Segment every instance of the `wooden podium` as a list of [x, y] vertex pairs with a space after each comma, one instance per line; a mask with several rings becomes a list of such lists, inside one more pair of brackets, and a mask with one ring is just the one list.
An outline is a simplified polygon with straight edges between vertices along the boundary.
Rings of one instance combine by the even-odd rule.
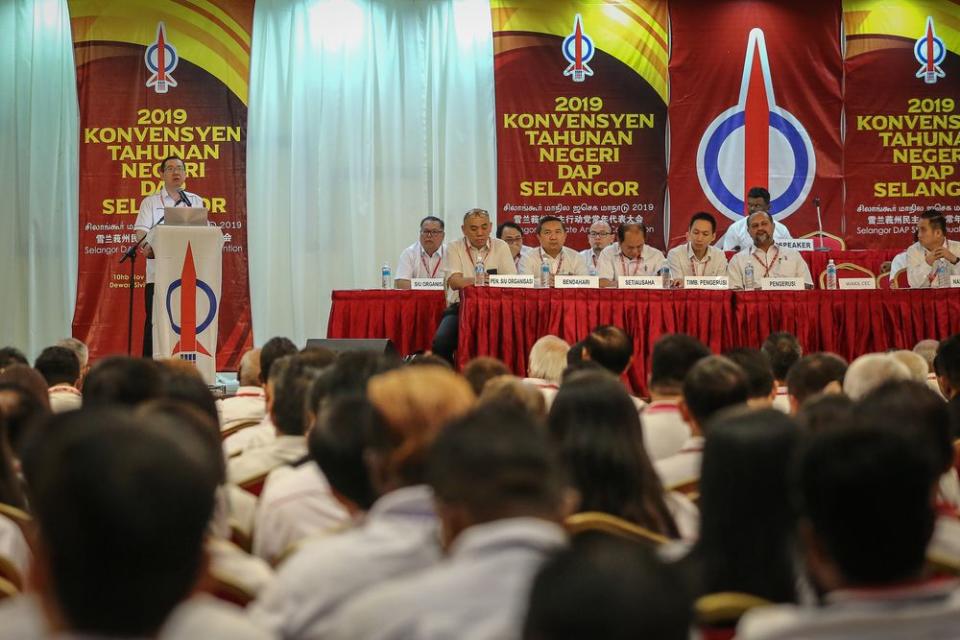
[[155, 257], [155, 284], [153, 310], [153, 340], [154, 358], [176, 358], [193, 363], [208, 384], [214, 384], [216, 376], [216, 355], [222, 275], [222, 258], [223, 236], [221, 228], [210, 226], [182, 226], [163, 224], [152, 230], [148, 241], [153, 248]]

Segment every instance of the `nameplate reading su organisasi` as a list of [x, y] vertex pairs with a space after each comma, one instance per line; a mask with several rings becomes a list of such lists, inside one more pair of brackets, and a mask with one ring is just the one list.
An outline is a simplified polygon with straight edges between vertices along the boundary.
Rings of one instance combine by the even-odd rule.
[[444, 278], [415, 278], [411, 280], [411, 289], [416, 290], [444, 290]]
[[593, 276], [559, 275], [556, 275], [554, 281], [555, 288], [599, 288], [599, 276]]
[[491, 287], [506, 288], [534, 288], [535, 284], [533, 275], [528, 275], [520, 274], [512, 275], [489, 275], [489, 283]]

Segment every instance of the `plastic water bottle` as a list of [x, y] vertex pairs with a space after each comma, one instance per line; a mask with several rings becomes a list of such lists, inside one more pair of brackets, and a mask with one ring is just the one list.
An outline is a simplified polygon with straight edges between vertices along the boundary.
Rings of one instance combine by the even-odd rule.
[[487, 274], [484, 262], [480, 256], [478, 256], [475, 265], [475, 286], [487, 286]]
[[393, 289], [392, 271], [389, 263], [384, 263], [381, 269], [381, 289]]
[[541, 288], [549, 288], [551, 285], [551, 274], [549, 265], [546, 261], [542, 261], [540, 269], [540, 281], [539, 283]]
[[744, 269], [744, 275], [743, 282], [745, 290], [754, 290], [756, 285], [754, 277], [754, 270], [752, 264], [748, 262]]
[[937, 260], [936, 281], [936, 288], [949, 288], [950, 284], [946, 259], [942, 258]]
[[830, 259], [826, 268], [826, 288], [829, 290], [834, 290], [838, 288], [837, 275], [837, 268], [833, 259]]
[[669, 264], [665, 263], [660, 267], [660, 273], [662, 280], [662, 287], [665, 289], [669, 289], [671, 286], [671, 273], [670, 269]]

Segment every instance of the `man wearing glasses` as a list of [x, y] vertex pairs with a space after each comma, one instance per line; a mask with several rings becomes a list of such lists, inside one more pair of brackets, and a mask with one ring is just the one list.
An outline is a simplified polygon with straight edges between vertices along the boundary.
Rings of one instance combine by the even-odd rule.
[[[160, 189], [142, 201], [134, 227], [137, 242], [141, 240], [151, 229], [163, 221], [165, 207], [204, 207], [202, 200], [198, 195], [183, 190], [186, 177], [185, 164], [178, 156], [169, 156], [160, 162], [160, 171], [163, 183]], [[152, 329], [152, 312], [155, 276], [155, 265], [153, 249], [147, 242], [140, 246], [147, 258], [146, 262], [145, 309], [146, 313], [144, 325], [143, 344], [143, 357], [153, 357]]]
[[588, 240], [590, 247], [580, 252], [580, 254], [586, 264], [589, 274], [594, 275], [598, 273], [601, 252], [613, 243], [614, 234], [611, 225], [606, 220], [600, 220], [591, 225], [588, 232]]
[[500, 224], [497, 229], [496, 237], [503, 240], [509, 246], [518, 274], [520, 267], [520, 260], [534, 249], [523, 244], [523, 235], [521, 227], [516, 223], [507, 221]]
[[[723, 238], [722, 247], [724, 251], [739, 251], [753, 246], [753, 242], [748, 229], [748, 218], [754, 213], [760, 211], [769, 212], [771, 199], [769, 191], [762, 187], [752, 187], [747, 193], [747, 214], [743, 217], [729, 226]], [[774, 229], [774, 241], [787, 240], [793, 239], [790, 232], [782, 222], [776, 222]]]
[[444, 223], [440, 218], [433, 216], [427, 216], [420, 222], [420, 230], [419, 241], [408, 247], [401, 253], [396, 272], [395, 285], [396, 289], [411, 289], [411, 279], [418, 278], [440, 278], [444, 277], [443, 261], [445, 250], [443, 243], [445, 235]]
[[588, 275], [587, 267], [578, 251], [565, 247], [566, 232], [564, 224], [560, 218], [553, 216], [542, 216], [538, 222], [537, 233], [540, 243], [540, 247], [529, 252], [520, 262], [520, 273], [539, 277], [543, 264], [547, 263], [550, 274], [550, 286], [557, 275], [576, 275], [581, 276]]

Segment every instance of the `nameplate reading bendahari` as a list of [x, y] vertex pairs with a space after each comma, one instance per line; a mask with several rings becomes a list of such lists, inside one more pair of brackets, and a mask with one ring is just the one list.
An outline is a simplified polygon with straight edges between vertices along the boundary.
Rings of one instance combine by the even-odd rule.
[[599, 276], [593, 276], [560, 275], [556, 275], [554, 283], [555, 288], [599, 288]]
[[729, 278], [726, 276], [710, 276], [694, 277], [688, 276], [684, 278], [684, 289], [691, 289], [716, 290], [725, 290], [729, 289]]
[[838, 285], [840, 290], [869, 290], [876, 289], [876, 281], [870, 277], [858, 277], [854, 278], [838, 278]]
[[444, 290], [444, 278], [415, 278], [411, 280], [411, 289], [416, 290]]
[[617, 281], [617, 288], [624, 289], [654, 289], [663, 290], [663, 278], [660, 276], [618, 276]]
[[765, 291], [787, 290], [790, 291], [801, 291], [805, 289], [805, 283], [803, 277], [777, 277], [773, 278], [761, 278], [761, 289]]
[[489, 283], [491, 287], [506, 288], [534, 288], [535, 284], [533, 275], [520, 274], [500, 275], [489, 275]]

